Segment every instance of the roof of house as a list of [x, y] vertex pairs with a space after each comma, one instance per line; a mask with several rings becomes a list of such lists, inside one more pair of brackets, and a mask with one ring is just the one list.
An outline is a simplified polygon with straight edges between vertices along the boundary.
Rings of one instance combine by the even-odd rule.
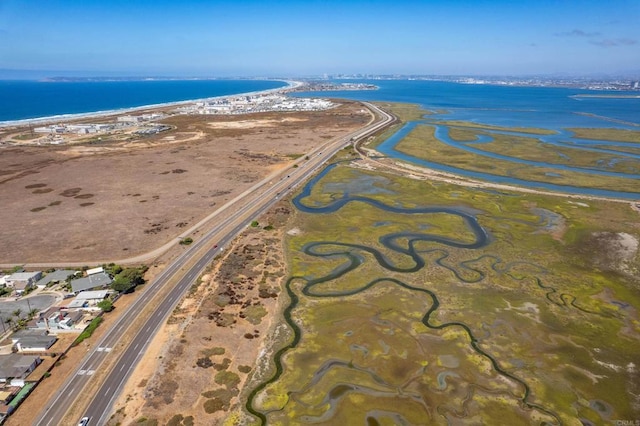
[[60, 307], [53, 306], [44, 311], [39, 312], [37, 318], [40, 320], [45, 318], [49, 318], [52, 314], [57, 313], [60, 311]]
[[7, 280], [14, 281], [23, 281], [28, 280], [36, 276], [41, 273], [41, 271], [37, 271], [35, 272], [18, 272], [10, 275], [7, 279]]
[[25, 281], [21, 280], [16, 282], [13, 284], [15, 290], [20, 291], [22, 291], [26, 289], [28, 283]]
[[77, 311], [73, 312], [70, 312], [68, 316], [74, 324], [76, 324], [80, 322], [80, 321], [84, 316], [85, 315], [81, 312]]
[[30, 336], [20, 337], [14, 340], [22, 346], [22, 350], [28, 350], [31, 348], [43, 348], [48, 349], [57, 341], [57, 337], [53, 335], [45, 335], [43, 334], [39, 336], [34, 335]]
[[99, 299], [103, 299], [111, 292], [108, 290], [97, 290], [95, 291], [82, 291], [76, 296], [76, 300], [84, 300]]
[[20, 338], [38, 336], [43, 336], [47, 335], [47, 332], [42, 330], [37, 330], [21, 329], [11, 334], [10, 338], [13, 340], [19, 339]]
[[75, 274], [76, 271], [72, 270], [57, 270], [48, 274], [44, 277], [36, 282], [36, 285], [41, 286], [46, 285], [52, 282], [57, 282], [64, 281], [71, 275]]
[[102, 272], [97, 274], [92, 275], [82, 278], [71, 281], [72, 287], [73, 292], [80, 292], [84, 290], [90, 290], [88, 289], [103, 287], [111, 284], [112, 280], [107, 273]]
[[87, 302], [85, 299], [79, 299], [81, 300], [76, 299], [72, 301], [67, 305], [67, 308], [71, 309], [78, 308], [83, 308], [84, 306]]
[[30, 355], [9, 354], [7, 355], [0, 355], [0, 378], [23, 378], [28, 373], [32, 366], [39, 358], [38, 356]]
[[104, 269], [101, 267], [98, 267], [94, 268], [86, 270], [87, 276], [92, 275], [104, 272]]

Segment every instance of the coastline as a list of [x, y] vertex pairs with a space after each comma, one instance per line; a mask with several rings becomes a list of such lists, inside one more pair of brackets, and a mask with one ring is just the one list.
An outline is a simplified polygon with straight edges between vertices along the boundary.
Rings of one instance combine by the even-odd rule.
[[240, 96], [264, 94], [268, 94], [281, 92], [285, 93], [303, 85], [303, 82], [292, 80], [272, 80], [287, 83], [282, 87], [259, 91], [245, 92], [234, 94], [170, 102], [132, 107], [128, 107], [116, 109], [81, 113], [64, 114], [27, 119], [0, 121], [0, 128], [24, 126], [34, 124], [46, 124], [58, 122], [65, 120], [75, 120], [87, 118], [98, 118], [107, 117], [120, 114], [126, 114], [140, 111], [178, 106], [199, 102], [229, 98]]

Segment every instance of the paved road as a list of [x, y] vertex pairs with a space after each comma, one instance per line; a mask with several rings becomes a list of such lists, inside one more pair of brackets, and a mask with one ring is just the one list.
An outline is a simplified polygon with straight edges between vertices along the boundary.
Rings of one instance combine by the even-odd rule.
[[[139, 329], [93, 398], [84, 415], [91, 417], [90, 425], [104, 425], [108, 419], [113, 403], [120, 393], [125, 382], [143, 356], [150, 342], [180, 300], [216, 255], [256, 217], [265, 212], [286, 193], [305, 181], [339, 150], [357, 140], [375, 133], [393, 121], [394, 117], [370, 104], [364, 104], [378, 114], [379, 119], [371, 122], [365, 127], [344, 137], [329, 142], [309, 154], [309, 159], [299, 163], [299, 168], [290, 169], [278, 178], [262, 184], [236, 203], [237, 207], [207, 233], [199, 238], [152, 282], [146, 285], [141, 296], [135, 300], [89, 352], [76, 370], [48, 403], [36, 421], [37, 425], [48, 426], [60, 424], [66, 412], [105, 359], [150, 300], [164, 286], [175, 278], [180, 277], [177, 284]], [[208, 247], [206, 251], [192, 266], [185, 270], [185, 265], [193, 263], [192, 258]]]

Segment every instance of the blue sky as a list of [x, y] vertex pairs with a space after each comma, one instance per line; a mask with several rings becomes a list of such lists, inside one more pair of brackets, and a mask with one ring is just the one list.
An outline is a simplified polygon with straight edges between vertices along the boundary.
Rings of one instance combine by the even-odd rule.
[[62, 72], [74, 71], [91, 75], [260, 76], [299, 76], [344, 73], [401, 74], [499, 74], [520, 75], [545, 73], [588, 74], [599, 73], [640, 72], [640, 0], [475, 1], [375, 1], [262, 1], [240, 0], [231, 1], [93, 0], [0, 0], [0, 69], [11, 69]]

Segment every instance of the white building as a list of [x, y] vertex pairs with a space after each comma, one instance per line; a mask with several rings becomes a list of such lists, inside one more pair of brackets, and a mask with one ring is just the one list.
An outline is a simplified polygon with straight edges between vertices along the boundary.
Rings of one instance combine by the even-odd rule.
[[104, 272], [104, 269], [101, 267], [98, 267], [94, 268], [86, 270], [87, 276], [88, 276]]

